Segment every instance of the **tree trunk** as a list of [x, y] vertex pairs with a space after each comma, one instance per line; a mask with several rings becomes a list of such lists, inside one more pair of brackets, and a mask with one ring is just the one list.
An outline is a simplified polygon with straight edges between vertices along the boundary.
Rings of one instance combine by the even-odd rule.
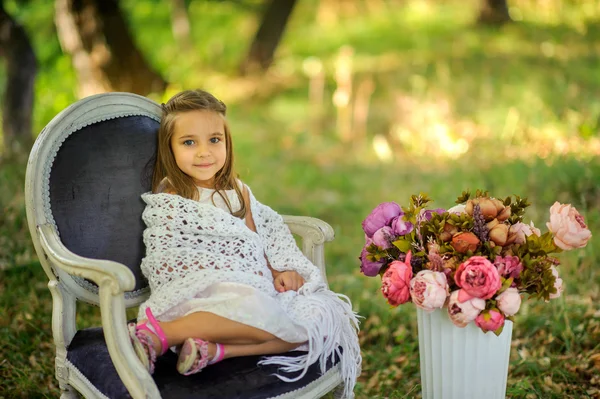
[[487, 24], [500, 25], [512, 21], [510, 17], [508, 9], [507, 0], [482, 0], [482, 5], [478, 19], [478, 23]]
[[4, 8], [3, 1], [0, 0], [0, 56], [6, 60], [7, 79], [5, 92], [3, 98], [2, 112], [3, 120], [2, 124], [4, 155], [9, 156], [16, 154], [28, 152], [33, 142], [32, 131], [32, 117], [34, 94], [34, 84], [37, 71], [37, 64], [35, 54], [24, 28], [14, 21]]
[[122, 91], [146, 95], [152, 92], [162, 92], [167, 84], [160, 75], [150, 67], [135, 44], [119, 7], [118, 0], [56, 0], [55, 21], [60, 42], [63, 50], [70, 54], [78, 76], [80, 97], [110, 91]]
[[297, 0], [271, 0], [265, 11], [259, 28], [255, 36], [248, 54], [241, 66], [241, 74], [248, 74], [257, 71], [266, 71], [273, 61], [274, 54], [284, 32], [288, 21]]
[[171, 0], [171, 18], [173, 35], [183, 49], [191, 49], [191, 31], [189, 17], [185, 0]]

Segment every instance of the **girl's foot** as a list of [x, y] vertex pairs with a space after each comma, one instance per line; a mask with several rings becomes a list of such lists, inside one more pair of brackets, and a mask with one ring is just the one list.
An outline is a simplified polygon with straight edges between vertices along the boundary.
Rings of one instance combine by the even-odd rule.
[[[136, 354], [145, 368], [146, 368], [151, 375], [154, 371], [154, 365], [157, 357], [157, 353], [164, 354], [168, 348], [166, 336], [149, 308], [146, 309], [147, 320], [139, 324], [130, 323], [128, 326], [131, 340]], [[148, 325], [150, 322], [150, 328]]]
[[128, 326], [130, 338], [136, 354], [142, 364], [151, 375], [154, 371], [154, 366], [156, 359], [156, 345], [153, 338], [150, 334], [137, 329], [136, 323], [129, 323]]
[[225, 353], [223, 344], [213, 344], [197, 338], [189, 338], [184, 341], [180, 350], [177, 365], [178, 372], [186, 376], [200, 372], [204, 368], [208, 365], [216, 363], [223, 360]]

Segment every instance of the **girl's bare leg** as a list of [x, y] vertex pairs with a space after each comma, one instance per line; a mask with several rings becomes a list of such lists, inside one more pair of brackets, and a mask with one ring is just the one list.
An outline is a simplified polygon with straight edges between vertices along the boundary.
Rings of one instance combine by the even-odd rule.
[[[181, 345], [188, 337], [199, 338], [209, 342], [209, 356], [213, 356], [215, 352], [215, 343], [225, 344], [225, 358], [241, 356], [282, 353], [293, 349], [301, 345], [301, 343], [288, 343], [263, 330], [207, 312], [196, 312], [170, 322], [159, 322], [160, 326], [164, 331], [169, 347]], [[156, 351], [160, 353], [160, 342], [155, 338]]]
[[[257, 355], [264, 355], [277, 354], [289, 351], [298, 347], [303, 343], [290, 343], [277, 338], [276, 339], [257, 344], [235, 345], [225, 345], [225, 354], [224, 358]], [[214, 356], [216, 349], [215, 344], [209, 344], [209, 356]]]

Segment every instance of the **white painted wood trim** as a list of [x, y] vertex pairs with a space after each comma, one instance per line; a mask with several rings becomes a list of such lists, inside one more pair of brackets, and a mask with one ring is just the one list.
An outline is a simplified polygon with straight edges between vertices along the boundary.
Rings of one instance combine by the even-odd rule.
[[288, 226], [293, 234], [296, 234], [302, 238], [301, 243], [303, 253], [308, 259], [320, 269], [325, 283], [327, 283], [327, 281], [324, 252], [324, 243], [334, 240], [334, 230], [328, 223], [316, 218], [304, 216], [298, 216], [282, 215], [284, 221]]

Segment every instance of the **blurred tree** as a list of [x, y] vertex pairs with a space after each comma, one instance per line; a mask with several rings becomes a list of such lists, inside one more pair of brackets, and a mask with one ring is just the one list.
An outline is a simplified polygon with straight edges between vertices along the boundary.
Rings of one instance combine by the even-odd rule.
[[171, 0], [171, 15], [173, 36], [180, 44], [182, 48], [187, 49], [191, 48], [190, 23], [186, 0]]
[[506, 23], [512, 21], [510, 17], [508, 9], [507, 0], [482, 0], [482, 4], [479, 15], [478, 20], [479, 23], [488, 24], [494, 24], [498, 25]]
[[242, 74], [246, 75], [255, 71], [266, 71], [272, 63], [275, 51], [283, 35], [288, 21], [297, 0], [271, 0], [265, 8], [261, 23], [252, 43], [248, 54], [242, 63], [240, 70]]
[[123, 91], [146, 95], [152, 92], [162, 92], [166, 86], [165, 80], [156, 72], [148, 64], [135, 44], [119, 7], [118, 0], [55, 0], [55, 22], [62, 49], [71, 55], [73, 64], [78, 76], [79, 84], [79, 93], [81, 97], [108, 91]]
[[4, 156], [28, 152], [33, 142], [32, 133], [32, 116], [34, 93], [34, 84], [37, 71], [37, 63], [34, 51], [27, 34], [23, 27], [14, 20], [6, 11], [4, 7], [4, 0], [0, 0], [0, 57], [5, 58], [7, 75], [5, 92], [3, 98], [2, 110], [3, 120], [2, 124]]

